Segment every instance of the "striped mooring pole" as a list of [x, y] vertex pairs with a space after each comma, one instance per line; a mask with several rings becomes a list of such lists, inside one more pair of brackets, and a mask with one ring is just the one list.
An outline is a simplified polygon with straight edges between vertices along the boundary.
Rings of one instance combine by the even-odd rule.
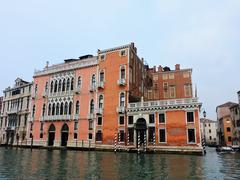
[[129, 132], [127, 135], [127, 151], [129, 151]]
[[114, 151], [116, 154], [117, 150], [117, 133], [115, 133], [114, 142]]
[[204, 156], [206, 153], [206, 149], [205, 138], [202, 138], [202, 142], [203, 152]]
[[144, 134], [144, 151], [146, 154], [147, 148], [147, 142], [146, 131]]
[[121, 147], [120, 146], [121, 137], [119, 132], [118, 134], [118, 148], [119, 152]]
[[139, 155], [140, 153], [140, 133], [138, 133], [138, 149], [137, 150]]
[[154, 132], [153, 137], [153, 150], [155, 153], [156, 145], [156, 137]]

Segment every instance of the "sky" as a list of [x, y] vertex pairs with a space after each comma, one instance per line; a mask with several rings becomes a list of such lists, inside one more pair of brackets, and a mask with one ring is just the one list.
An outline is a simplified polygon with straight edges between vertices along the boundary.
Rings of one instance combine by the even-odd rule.
[[216, 120], [216, 106], [229, 101], [237, 102], [237, 93], [240, 89], [239, 77], [240, 57], [240, 0], [234, 0], [130, 0], [115, 1], [111, 0], [50, 0], [9, 0], [0, 2], [0, 60], [1, 64], [0, 77], [0, 91], [9, 86], [13, 86], [14, 80], [18, 77], [31, 81], [35, 69], [42, 69], [48, 60], [51, 64], [61, 63], [65, 59], [78, 57], [87, 54], [97, 54], [97, 49], [105, 49], [134, 42], [138, 50], [139, 56], [144, 58], [150, 66], [158, 65], [167, 66], [173, 69], [175, 64], [180, 63], [182, 68], [193, 68], [193, 86], [197, 86], [199, 99], [207, 113], [207, 117]]

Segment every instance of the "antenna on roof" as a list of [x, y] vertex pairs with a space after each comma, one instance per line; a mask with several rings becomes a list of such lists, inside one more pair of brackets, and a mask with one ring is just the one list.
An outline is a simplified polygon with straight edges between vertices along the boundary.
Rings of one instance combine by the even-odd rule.
[[48, 68], [49, 66], [49, 61], [46, 61], [46, 67], [44, 68]]
[[197, 90], [197, 85], [195, 85], [195, 97], [197, 98], [198, 97]]

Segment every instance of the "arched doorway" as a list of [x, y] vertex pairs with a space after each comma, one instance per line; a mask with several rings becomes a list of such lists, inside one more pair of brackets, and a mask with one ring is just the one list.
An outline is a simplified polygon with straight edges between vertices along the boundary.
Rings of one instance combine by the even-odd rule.
[[144, 142], [144, 135], [146, 135], [147, 126], [146, 121], [144, 118], [139, 118], [135, 124], [136, 136], [136, 144], [138, 147], [138, 140], [139, 142], [138, 138], [140, 135], [140, 144], [141, 146]]
[[67, 146], [68, 139], [69, 133], [69, 128], [67, 124], [65, 124], [62, 126], [61, 133], [61, 146]]
[[52, 123], [49, 128], [48, 135], [48, 146], [53, 146], [54, 145], [55, 135], [55, 131], [56, 129], [54, 125]]

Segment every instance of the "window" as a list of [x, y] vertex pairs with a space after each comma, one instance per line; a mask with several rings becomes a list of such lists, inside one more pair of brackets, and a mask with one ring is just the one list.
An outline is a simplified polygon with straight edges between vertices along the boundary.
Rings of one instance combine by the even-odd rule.
[[188, 143], [196, 143], [195, 136], [195, 129], [188, 129]]
[[92, 76], [91, 83], [92, 86], [95, 86], [96, 82], [96, 78], [94, 73]]
[[190, 123], [194, 122], [194, 112], [187, 112], [187, 122]]
[[155, 122], [155, 118], [154, 114], [149, 114], [149, 122], [150, 124], [154, 124]]
[[67, 80], [66, 91], [69, 91], [70, 89], [70, 79], [68, 78]]
[[97, 120], [97, 125], [102, 125], [102, 117], [98, 117]]
[[167, 74], [163, 74], [162, 78], [164, 79], [162, 80], [167, 80], [168, 79], [168, 75]]
[[209, 128], [211, 126], [209, 123]]
[[231, 136], [229, 136], [228, 139], [229, 142], [233, 141], [232, 140]]
[[48, 106], [48, 116], [52, 115], [51, 114], [51, 108], [52, 110], [51, 105], [50, 103]]
[[124, 125], [124, 116], [119, 116], [119, 125]]
[[58, 92], [61, 92], [62, 88], [62, 82], [63, 81], [59, 80], [58, 88]]
[[74, 139], [76, 140], [78, 136], [78, 134], [76, 133], [74, 133]]
[[100, 95], [99, 98], [99, 109], [102, 109], [103, 107], [103, 95]]
[[128, 124], [131, 125], [133, 124], [133, 116], [128, 116]]
[[74, 89], [74, 78], [72, 78], [71, 81], [71, 86], [70, 84], [71, 88], [70, 87], [71, 91]]
[[169, 79], [174, 79], [174, 73], [170, 73], [169, 75]]
[[78, 122], [74, 122], [74, 129], [75, 131], [78, 130]]
[[183, 72], [183, 77], [185, 78], [189, 78], [190, 77], [190, 73], [187, 71], [185, 72]]
[[34, 119], [35, 115], [35, 104], [32, 109], [32, 116]]
[[185, 84], [184, 87], [185, 97], [191, 97], [192, 96], [191, 89], [191, 84]]
[[101, 54], [100, 56], [100, 60], [103, 60], [101, 61], [105, 60], [106, 55], [105, 54]]
[[40, 131], [43, 131], [43, 127], [44, 123], [42, 122], [41, 121], [40, 127]]
[[175, 98], [176, 96], [176, 90], [175, 86], [170, 86], [169, 89], [169, 97], [171, 98]]
[[52, 107], [52, 114], [54, 117], [55, 113], [55, 102]]
[[104, 72], [102, 71], [100, 72], [100, 76], [99, 80], [100, 82], [104, 82]]
[[124, 142], [125, 140], [125, 134], [124, 130], [120, 130], [119, 133], [119, 142]]
[[53, 92], [53, 88], [54, 84], [52, 80], [51, 82], [50, 89], [51, 94]]
[[160, 113], [159, 116], [159, 124], [165, 123], [165, 114], [164, 113]]
[[120, 53], [121, 58], [122, 56], [126, 56], [126, 50], [121, 50]]
[[125, 79], [125, 68], [123, 67], [121, 67], [120, 74], [120, 79]]
[[46, 107], [45, 103], [42, 108], [42, 117], [46, 116], [45, 115]]
[[76, 104], [75, 114], [79, 114], [80, 104], [79, 106], [79, 101], [77, 101]]
[[209, 133], [211, 133], [211, 129], [209, 129]]
[[120, 107], [124, 107], [125, 105], [125, 95], [122, 91], [122, 93], [120, 93]]
[[43, 137], [43, 133], [41, 131], [40, 135], [40, 139], [44, 138]]
[[164, 129], [159, 129], [159, 142], [162, 143], [166, 143], [166, 130]]
[[209, 136], [209, 139], [212, 140], [212, 138], [213, 137]]
[[155, 133], [155, 127], [149, 127], [148, 132], [148, 141], [152, 143], [153, 143], [154, 139], [153, 141], [153, 137]]
[[93, 121], [91, 120], [89, 120], [89, 130], [93, 130]]
[[48, 92], [48, 82], [46, 82], [45, 85], [45, 92]]
[[231, 128], [229, 127], [227, 127], [227, 132], [231, 132]]
[[60, 106], [60, 115], [63, 115], [64, 113], [64, 103], [62, 102]]
[[35, 93], [37, 93], [38, 89], [38, 84], [35, 84]]
[[60, 105], [61, 104], [57, 103], [56, 110], [56, 115], [59, 115], [60, 111]]
[[77, 87], [80, 88], [82, 84], [82, 79], [80, 75], [78, 78]]
[[56, 80], [54, 84], [54, 91], [56, 94], [57, 91], [58, 81]]
[[134, 141], [134, 128], [129, 128], [128, 130], [129, 138], [129, 142], [133, 143]]
[[68, 113], [68, 104], [69, 103], [65, 102], [64, 113], [64, 115], [67, 115]]
[[96, 134], [96, 141], [102, 141], [102, 131], [100, 130], [98, 130]]
[[94, 103], [93, 98], [90, 103], [90, 114], [93, 114], [94, 112]]
[[72, 113], [72, 102], [70, 102], [69, 105], [69, 110], [68, 114], [71, 115]]
[[92, 138], [92, 133], [89, 133], [88, 135], [88, 139], [91, 140], [92, 140], [93, 136]]
[[64, 78], [62, 85], [62, 91], [64, 92], [66, 89], [66, 82]]

